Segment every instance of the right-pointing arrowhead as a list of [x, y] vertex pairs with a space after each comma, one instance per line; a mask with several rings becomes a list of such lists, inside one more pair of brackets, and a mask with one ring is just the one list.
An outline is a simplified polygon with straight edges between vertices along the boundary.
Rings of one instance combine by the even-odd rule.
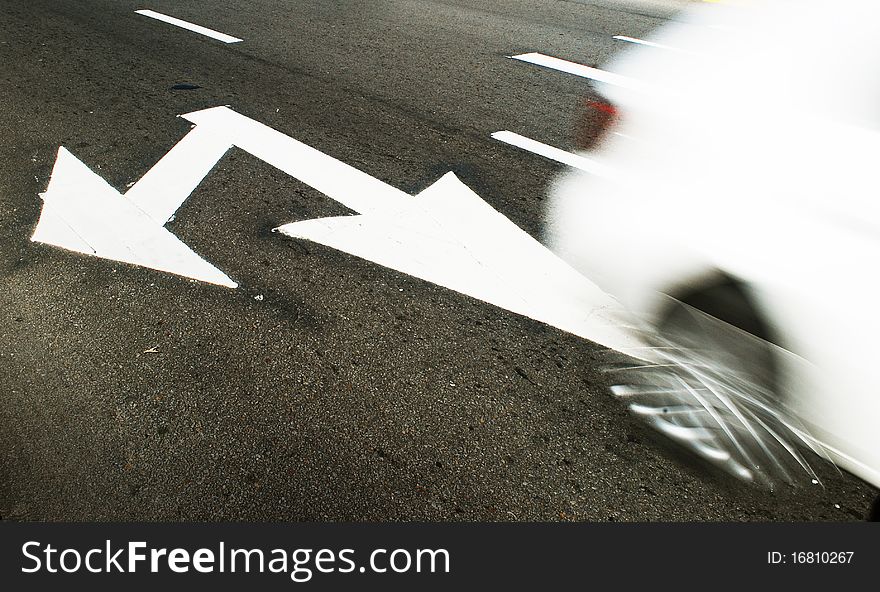
[[451, 172], [419, 194], [390, 211], [354, 216], [307, 220], [280, 226], [277, 231], [292, 237], [310, 240], [454, 290], [621, 351], [632, 351], [640, 345], [624, 327], [623, 310], [619, 304], [474, 193]]
[[163, 271], [223, 286], [236, 287], [236, 283], [195, 253], [190, 248], [162, 226], [158, 224], [87, 167], [62, 146], [58, 153], [48, 188], [41, 196], [44, 203], [39, 221], [32, 237], [33, 241], [52, 245], [68, 250]]

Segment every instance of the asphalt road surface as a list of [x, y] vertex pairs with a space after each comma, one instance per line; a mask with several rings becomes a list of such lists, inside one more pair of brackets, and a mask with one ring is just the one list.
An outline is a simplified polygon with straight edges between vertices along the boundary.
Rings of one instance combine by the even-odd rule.
[[[270, 232], [285, 222], [352, 213], [340, 204], [243, 150], [231, 149], [179, 209], [167, 229], [239, 284], [234, 290], [155, 270], [87, 256], [30, 241], [60, 145], [121, 192], [152, 168], [191, 128], [179, 115], [223, 104], [412, 195], [451, 171], [508, 219], [540, 240], [545, 190], [563, 166], [490, 138], [496, 130], [512, 130], [553, 146], [571, 148], [577, 103], [591, 92], [589, 81], [506, 58], [534, 51], [589, 65], [600, 64], [625, 45], [613, 35], [643, 36], [674, 14], [674, 3], [525, 0], [202, 1], [0, 0], [0, 473], [0, 514], [4, 520], [567, 520], [616, 521], [695, 520], [854, 520], [863, 518], [876, 491], [861, 482], [820, 465], [825, 488], [811, 483], [769, 492], [730, 480], [681, 455], [640, 424], [609, 393], [603, 348], [567, 333], [345, 253]], [[229, 44], [135, 13], [144, 7], [241, 38]]]

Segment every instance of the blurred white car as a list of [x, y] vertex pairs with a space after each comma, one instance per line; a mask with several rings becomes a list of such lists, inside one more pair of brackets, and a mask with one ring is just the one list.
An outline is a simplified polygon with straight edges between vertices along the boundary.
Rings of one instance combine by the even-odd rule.
[[[786, 455], [807, 467], [796, 447], [805, 445], [880, 488], [880, 399], [874, 365], [880, 358], [880, 3], [875, 0], [781, 1], [700, 6], [647, 39], [652, 45], [632, 45], [605, 68], [633, 84], [596, 86], [608, 103], [592, 102], [596, 116], [585, 115], [593, 145], [580, 154], [608, 167], [608, 175], [566, 172], [552, 191], [547, 234], [552, 249], [657, 329], [656, 369], [677, 366], [687, 377], [659, 377], [618, 391], [662, 430], [746, 478], [768, 471]], [[713, 321], [679, 302], [703, 311], [744, 331]]]

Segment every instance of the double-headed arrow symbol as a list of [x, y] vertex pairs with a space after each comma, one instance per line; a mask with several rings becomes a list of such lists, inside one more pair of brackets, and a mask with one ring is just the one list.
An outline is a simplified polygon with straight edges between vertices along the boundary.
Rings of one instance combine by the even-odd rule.
[[196, 126], [123, 196], [63, 147], [59, 151], [33, 240], [69, 250], [164, 271], [223, 286], [236, 287], [234, 280], [200, 257], [163, 226], [232, 145], [238, 147], [316, 189], [361, 215], [308, 220], [280, 226], [276, 231], [295, 238], [311, 240], [440, 285], [616, 349], [627, 349], [639, 345], [620, 328], [622, 310], [617, 303], [475, 194], [451, 172], [417, 195], [413, 197], [359, 170], [226, 107], [215, 107], [182, 116]]

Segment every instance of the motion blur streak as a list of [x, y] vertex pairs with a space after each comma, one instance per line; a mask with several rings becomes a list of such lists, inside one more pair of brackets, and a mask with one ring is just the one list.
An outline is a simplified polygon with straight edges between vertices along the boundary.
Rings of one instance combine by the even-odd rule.
[[[804, 447], [825, 458], [826, 454], [803, 435], [804, 426], [795, 413], [783, 403], [793, 398], [793, 393], [782, 393], [777, 385], [770, 385], [763, 369], [743, 361], [756, 358], [771, 344], [693, 308], [680, 305], [708, 333], [713, 334], [712, 343], [678, 335], [674, 340], [655, 332], [645, 336], [646, 341], [654, 343], [642, 356], [656, 361], [649, 363], [621, 363], [611, 370], [621, 382], [612, 388], [612, 392], [626, 402], [632, 411], [646, 420], [652, 427], [737, 477], [772, 488], [780, 483], [797, 484], [799, 471], [820, 482], [809, 462], [797, 448]], [[775, 355], [788, 357], [792, 365], [807, 364], [788, 352], [775, 347]]]
[[[592, 82], [617, 111], [613, 129], [583, 155], [618, 173], [608, 178], [570, 170], [551, 189], [547, 236], [552, 249], [645, 320], [654, 333], [648, 338], [651, 367], [631, 368], [615, 392], [633, 402], [633, 409], [660, 430], [743, 478], [762, 482], [791, 481], [798, 469], [814, 474], [801, 450], [812, 450], [872, 483], [880, 486], [880, 444], [875, 426], [880, 410], [873, 367], [880, 353], [875, 335], [880, 334], [878, 263], [880, 259], [880, 201], [877, 197], [876, 163], [880, 150], [880, 3], [873, 0], [780, 0], [698, 5], [639, 44], [632, 43], [602, 70], [613, 73], [607, 80], [634, 80], [637, 86]], [[703, 318], [672, 312], [667, 294], [747, 332], [731, 333]], [[634, 92], [634, 87], [657, 89], [661, 92]]]

